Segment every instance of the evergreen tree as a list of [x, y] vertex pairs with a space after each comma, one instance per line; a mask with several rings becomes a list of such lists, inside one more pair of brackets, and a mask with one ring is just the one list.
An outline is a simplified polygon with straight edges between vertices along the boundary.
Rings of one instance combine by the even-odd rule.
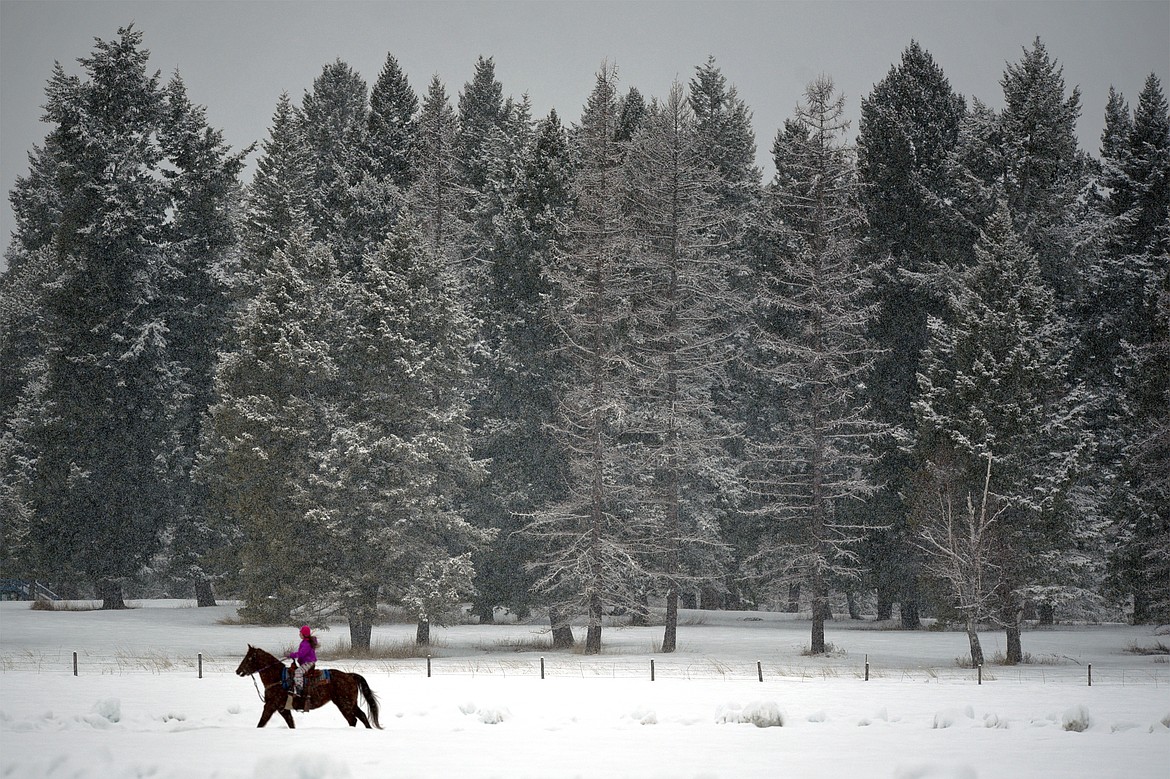
[[377, 176], [390, 179], [401, 192], [408, 190], [412, 182], [411, 156], [414, 143], [416, 115], [420, 102], [395, 58], [389, 54], [370, 95], [367, 140], [373, 171]]
[[[927, 282], [935, 271], [964, 256], [943, 201], [946, 162], [958, 143], [960, 124], [966, 111], [964, 99], [955, 93], [933, 57], [912, 40], [899, 62], [862, 102], [857, 145], [861, 201], [867, 221], [863, 250], [875, 272], [873, 296], [879, 306], [871, 327], [871, 337], [883, 353], [878, 357], [867, 397], [877, 419], [904, 430], [912, 429], [918, 358], [927, 340], [926, 316], [940, 316], [945, 304]], [[876, 480], [884, 485], [868, 504], [876, 525], [888, 527], [868, 538], [862, 550], [878, 591], [878, 619], [889, 619], [892, 601], [900, 602], [903, 628], [917, 628], [919, 623], [918, 560], [903, 499], [915, 466], [891, 443], [881, 453]]]
[[[96, 40], [93, 55], [79, 60], [87, 77], [68, 76], [58, 63], [47, 87], [46, 120], [54, 126], [13, 202], [16, 208], [37, 203], [33, 210], [18, 214], [19, 236], [54, 252], [54, 280], [44, 299], [44, 362], [33, 408], [19, 444], [28, 459], [26, 503], [31, 512], [28, 540], [41, 560], [58, 559], [57, 570], [73, 572], [96, 583], [106, 608], [122, 607], [121, 582], [137, 573], [159, 547], [161, 531], [177, 496], [166, 463], [177, 446], [174, 413], [185, 387], [170, 348], [161, 288], [172, 271], [164, 246], [167, 211], [171, 204], [162, 174], [165, 153], [157, 140], [168, 119], [157, 74], [147, 72], [149, 52], [141, 48], [141, 32], [123, 27], [113, 41]], [[33, 220], [52, 218], [34, 229]]]
[[737, 358], [732, 337], [724, 325], [728, 309], [737, 305], [730, 281], [740, 274], [721, 257], [723, 231], [715, 201], [719, 182], [715, 168], [704, 159], [703, 138], [680, 85], [675, 83], [665, 103], [652, 109], [633, 138], [626, 160], [628, 207], [634, 239], [633, 262], [640, 283], [633, 313], [635, 318], [634, 384], [631, 427], [644, 489], [643, 508], [659, 523], [655, 559], [648, 562], [666, 595], [666, 623], [662, 652], [672, 652], [676, 649], [679, 597], [685, 585], [711, 581], [721, 571], [719, 525], [720, 490], [731, 470], [725, 454], [732, 427], [717, 406], [717, 393], [728, 381], [727, 367]]
[[861, 529], [851, 517], [850, 502], [873, 491], [864, 476], [872, 460], [871, 445], [878, 432], [858, 394], [873, 364], [875, 352], [865, 335], [873, 309], [864, 302], [870, 286], [858, 256], [856, 234], [861, 218], [850, 151], [840, 141], [848, 123], [842, 118], [844, 101], [827, 77], [812, 82], [806, 90], [806, 101], [778, 135], [774, 149], [777, 173], [769, 194], [766, 241], [773, 262], [761, 271], [757, 304], [756, 347], [761, 360], [757, 367], [770, 390], [771, 417], [749, 449], [749, 474], [761, 504], [760, 513], [770, 521], [756, 563], [768, 579], [806, 584], [810, 592], [813, 619], [811, 653], [825, 653], [824, 626], [829, 578], [856, 575], [855, 545]]
[[1167, 521], [1159, 496], [1163, 481], [1156, 476], [1166, 419], [1164, 389], [1167, 382], [1163, 345], [1165, 340], [1164, 299], [1170, 252], [1170, 113], [1158, 79], [1151, 75], [1147, 80], [1132, 118], [1121, 96], [1111, 92], [1102, 142], [1103, 232], [1106, 244], [1101, 263], [1091, 278], [1090, 339], [1090, 349], [1097, 362], [1098, 394], [1113, 401], [1101, 404], [1106, 428], [1099, 469], [1114, 477], [1108, 510], [1114, 526], [1115, 547], [1110, 560], [1111, 589], [1133, 598], [1133, 619], [1140, 624], [1165, 613], [1164, 564], [1150, 564]]
[[413, 158], [413, 184], [407, 199], [411, 212], [422, 227], [425, 251], [449, 264], [463, 260], [459, 253], [462, 236], [461, 211], [463, 192], [457, 170], [456, 144], [458, 123], [441, 81], [435, 75], [431, 81], [418, 118], [417, 144]]
[[238, 176], [249, 149], [233, 154], [225, 144], [222, 133], [207, 126], [204, 109], [189, 102], [183, 82], [177, 75], [166, 89], [168, 122], [159, 139], [173, 167], [165, 171], [173, 213], [166, 235], [172, 272], [160, 295], [166, 310], [169, 344], [185, 385], [181, 405], [174, 409], [179, 448], [167, 458], [178, 492], [169, 530], [171, 559], [169, 564], [175, 575], [194, 582], [199, 605], [215, 605], [206, 558], [213, 546], [204, 488], [192, 479], [204, 414], [213, 401], [213, 376], [218, 351], [223, 347], [231, 309], [227, 280], [236, 262], [237, 231], [234, 211], [239, 199]]
[[216, 402], [211, 405], [201, 448], [200, 472], [222, 525], [219, 529], [230, 541], [235, 575], [230, 582], [246, 601], [240, 615], [261, 622], [285, 622], [295, 608], [320, 608], [314, 597], [329, 592], [328, 561], [322, 554], [331, 544], [325, 524], [308, 520], [310, 480], [317, 466], [313, 454], [326, 450], [337, 421], [338, 373], [337, 355], [329, 343], [335, 337], [338, 317], [331, 307], [338, 273], [329, 248], [311, 243], [303, 229], [273, 255], [258, 282], [258, 291], [234, 320], [233, 348], [220, 355], [215, 378]]
[[922, 358], [919, 399], [915, 403], [917, 456], [931, 473], [951, 473], [956, 496], [977, 492], [989, 458], [995, 462], [994, 496], [1002, 513], [993, 537], [994, 558], [1000, 569], [997, 585], [998, 620], [1007, 630], [1007, 663], [1021, 662], [1020, 627], [1023, 604], [1030, 596], [1054, 602], [1060, 594], [1069, 595], [1079, 582], [1078, 523], [1082, 518], [1068, 507], [1072, 488], [1092, 449], [1092, 438], [1084, 433], [1079, 394], [1069, 376], [1067, 336], [1051, 290], [1042, 279], [1039, 262], [1013, 228], [1006, 203], [1002, 201], [975, 246], [976, 263], [964, 271], [951, 297], [947, 319], [929, 319], [930, 340]]
[[369, 116], [366, 82], [344, 62], [338, 60], [324, 68], [302, 100], [298, 133], [304, 145], [307, 186], [306, 214], [312, 239], [331, 247], [342, 273], [348, 272], [359, 264], [367, 243], [356, 219], [353, 190], [373, 166], [369, 158], [366, 137]]
[[402, 219], [389, 239], [365, 260], [361, 273], [338, 280], [334, 293], [340, 301], [330, 346], [337, 367], [336, 388], [328, 429], [309, 456], [313, 464], [305, 490], [306, 520], [320, 527], [326, 544], [322, 565], [350, 623], [351, 646], [368, 650], [379, 594], [419, 606], [420, 630], [442, 617], [433, 610], [434, 598], [418, 600], [415, 585], [438, 571], [446, 572], [445, 583], [456, 569], [466, 578], [475, 574], [465, 558], [490, 537], [471, 527], [459, 513], [457, 496], [482, 474], [470, 456], [466, 395], [471, 328], [448, 270], [423, 251], [416, 224]]
[[567, 616], [584, 611], [588, 618], [585, 652], [592, 655], [601, 651], [602, 618], [606, 605], [627, 606], [637, 602], [638, 586], [646, 581], [642, 542], [648, 534], [634, 524], [629, 483], [622, 478], [630, 472], [620, 441], [629, 394], [628, 341], [632, 279], [625, 261], [627, 228], [621, 193], [621, 149], [615, 139], [619, 117], [615, 69], [607, 65], [598, 74], [577, 133], [579, 164], [571, 184], [575, 206], [564, 245], [548, 270], [559, 303], [558, 324], [563, 334], [568, 371], [555, 427], [558, 442], [569, 453], [568, 498], [535, 514], [527, 530], [542, 546], [535, 568], [540, 575], [537, 587], [557, 600], [556, 609]]
[[[697, 66], [689, 85], [688, 100], [695, 117], [698, 152], [715, 171], [712, 192], [712, 207], [719, 216], [710, 227], [718, 232], [707, 239], [715, 256], [730, 270], [731, 296], [740, 299], [751, 296], [752, 247], [748, 241], [761, 190], [761, 172], [755, 164], [755, 134], [751, 124], [751, 112], [716, 64], [712, 56], [703, 65]], [[729, 545], [730, 556], [723, 582], [712, 582], [701, 587], [698, 605], [703, 608], [739, 608], [750, 589], [736, 572], [757, 547], [756, 526], [745, 519], [745, 495], [739, 487], [739, 480], [729, 473], [720, 488], [725, 501], [720, 512], [720, 535]], [[716, 402], [728, 418], [737, 420], [740, 429], [750, 428], [753, 416], [750, 401], [753, 376], [747, 365], [752, 344], [742, 337], [749, 331], [750, 312], [736, 306], [725, 306], [720, 331], [742, 358], [728, 365], [729, 380], [714, 388]], [[728, 455], [735, 460], [743, 459], [742, 435], [725, 440]]]
[[308, 182], [306, 174], [308, 164], [305, 145], [300, 135], [301, 122], [298, 109], [292, 104], [287, 93], [281, 93], [267, 139], [263, 141], [256, 172], [245, 196], [245, 228], [243, 232], [243, 243], [246, 250], [243, 259], [246, 284], [254, 283], [265, 271], [268, 263], [278, 249], [284, 248], [297, 230], [306, 227], [308, 216]]

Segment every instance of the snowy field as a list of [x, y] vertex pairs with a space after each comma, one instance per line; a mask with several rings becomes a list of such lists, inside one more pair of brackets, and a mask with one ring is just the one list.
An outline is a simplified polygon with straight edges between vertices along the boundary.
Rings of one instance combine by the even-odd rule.
[[[294, 629], [231, 625], [234, 607], [197, 609], [185, 601], [146, 601], [127, 611], [31, 611], [26, 603], [0, 603], [0, 777], [331, 779], [375, 777], [972, 777], [1166, 777], [1170, 763], [1170, 667], [1165, 656], [1126, 651], [1170, 641], [1149, 627], [1074, 626], [1024, 632], [1024, 649], [1034, 662], [1015, 668], [985, 667], [982, 682], [954, 662], [968, 651], [964, 633], [876, 631], [872, 623], [831, 622], [826, 637], [837, 650], [830, 658], [806, 658], [809, 623], [789, 615], [684, 611], [676, 655], [653, 654], [662, 628], [606, 629], [601, 657], [538, 650], [549, 637], [534, 625], [465, 626], [432, 630], [437, 644], [428, 679], [426, 658], [321, 663], [364, 674], [380, 698], [382, 730], [350, 729], [334, 706], [296, 716], [298, 728], [292, 732], [277, 718], [261, 731], [254, 728], [262, 708], [252, 682], [233, 673], [249, 642], [278, 653], [292, 646]], [[374, 646], [410, 641], [413, 625], [376, 627]], [[326, 652], [349, 635], [343, 625], [322, 634]], [[982, 637], [988, 658], [1002, 650], [1002, 633]]]

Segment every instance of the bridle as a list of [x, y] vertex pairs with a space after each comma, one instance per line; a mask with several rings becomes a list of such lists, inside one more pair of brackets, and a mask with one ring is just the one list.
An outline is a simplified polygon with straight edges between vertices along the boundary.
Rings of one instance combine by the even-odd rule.
[[[247, 674], [253, 681], [259, 700], [264, 703], [265, 699], [256, 680], [256, 674], [271, 667], [278, 665], [284, 665], [280, 659], [261, 667], [259, 667], [251, 671]], [[278, 681], [271, 684], [266, 684], [265, 690], [279, 683]]]

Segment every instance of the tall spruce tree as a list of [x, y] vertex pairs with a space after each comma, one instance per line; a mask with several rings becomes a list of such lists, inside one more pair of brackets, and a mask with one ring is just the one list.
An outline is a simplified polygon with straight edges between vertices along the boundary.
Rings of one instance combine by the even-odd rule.
[[1111, 91], [1102, 141], [1102, 186], [1107, 194], [1101, 203], [1105, 244], [1101, 262], [1091, 279], [1092, 297], [1089, 317], [1092, 352], [1100, 364], [1095, 374], [1102, 396], [1114, 400], [1102, 406], [1108, 410], [1108, 429], [1100, 467], [1115, 477], [1108, 509], [1116, 541], [1110, 560], [1110, 587], [1116, 592], [1132, 599], [1132, 617], [1136, 624], [1165, 616], [1168, 597], [1165, 582], [1164, 542], [1160, 539], [1169, 521], [1160, 498], [1166, 481], [1157, 475], [1157, 465], [1164, 456], [1166, 419], [1165, 294], [1170, 257], [1170, 112], [1158, 78], [1148, 77], [1132, 117], [1122, 97]]
[[738, 307], [731, 281], [741, 274], [726, 261], [723, 226], [716, 202], [720, 181], [716, 169], [705, 158], [704, 140], [680, 84], [674, 84], [664, 104], [655, 105], [634, 135], [626, 157], [627, 199], [632, 235], [632, 261], [639, 289], [634, 301], [634, 385], [629, 428], [645, 494], [638, 498], [643, 508], [658, 524], [654, 558], [647, 562], [666, 598], [666, 621], [662, 652], [676, 651], [679, 599], [682, 590], [711, 582], [723, 570], [719, 526], [721, 491], [732, 471], [726, 454], [733, 427], [717, 405], [718, 392], [727, 388], [728, 368], [737, 358], [734, 335], [724, 326], [730, 309]]
[[[942, 201], [947, 159], [958, 144], [960, 123], [966, 111], [964, 99], [953, 91], [940, 66], [913, 40], [899, 61], [862, 101], [858, 138], [858, 173], [867, 225], [863, 249], [874, 272], [874, 298], [878, 305], [870, 336], [883, 353], [878, 357], [867, 397], [877, 419], [904, 430], [913, 429], [912, 403], [917, 393], [916, 376], [920, 354], [927, 341], [926, 316], [940, 314], [945, 306], [927, 280], [966, 252]], [[889, 527], [868, 537], [862, 551], [878, 593], [878, 619], [889, 619], [893, 601], [900, 603], [903, 628], [919, 627], [919, 562], [909, 526], [909, 511], [903, 499], [916, 465], [890, 441], [880, 454], [876, 478], [883, 486], [868, 503], [877, 525]]]
[[166, 88], [168, 123], [159, 139], [174, 168], [165, 171], [173, 213], [166, 233], [171, 273], [161, 289], [161, 298], [167, 312], [168, 340], [185, 386], [181, 405], [174, 409], [178, 447], [167, 461], [177, 488], [176, 501], [168, 530], [170, 575], [193, 583], [199, 606], [215, 605], [211, 583], [213, 550], [221, 540], [212, 532], [205, 487], [192, 478], [205, 412], [212, 402], [215, 363], [230, 324], [230, 274], [238, 265], [236, 208], [240, 198], [238, 178], [247, 150], [231, 153], [221, 132], [208, 127], [204, 108], [191, 104], [182, 81], [177, 75]]
[[769, 392], [770, 417], [749, 448], [749, 477], [768, 525], [755, 562], [765, 579], [806, 584], [812, 603], [811, 653], [825, 653], [824, 627], [830, 578], [855, 576], [857, 569], [856, 544], [862, 534], [850, 503], [873, 491], [865, 476], [872, 461], [872, 444], [879, 431], [859, 395], [877, 354], [866, 335], [873, 308], [865, 301], [870, 285], [857, 249], [856, 232], [861, 220], [852, 155], [841, 139], [845, 131], [844, 100], [827, 76], [810, 83], [796, 114], [778, 134], [774, 148], [777, 175], [768, 194], [765, 241], [772, 261], [761, 270], [757, 301], [756, 346], [760, 361], [757, 367]]
[[408, 190], [413, 180], [411, 158], [414, 141], [416, 116], [419, 106], [418, 98], [393, 55], [387, 54], [386, 61], [370, 93], [367, 138], [372, 171], [380, 177], [388, 177], [401, 192]]
[[573, 212], [565, 242], [548, 271], [559, 303], [558, 324], [564, 337], [567, 375], [554, 428], [558, 441], [568, 453], [567, 498], [534, 514], [527, 530], [542, 546], [535, 568], [539, 574], [537, 587], [556, 600], [555, 607], [567, 617], [585, 611], [588, 620], [585, 653], [601, 652], [602, 618], [606, 607], [634, 605], [646, 579], [642, 542], [648, 535], [645, 528], [635, 527], [629, 484], [623, 477], [630, 473], [620, 437], [629, 399], [628, 332], [633, 285], [626, 259], [626, 219], [622, 197], [621, 149], [616, 137], [619, 119], [616, 69], [604, 64], [589, 98], [576, 137], [579, 166], [572, 181]]
[[328, 561], [321, 553], [331, 547], [324, 523], [306, 521], [306, 513], [311, 507], [310, 479], [316, 468], [314, 453], [326, 449], [337, 419], [338, 373], [336, 350], [330, 347], [338, 324], [331, 295], [337, 291], [336, 264], [328, 247], [310, 242], [306, 229], [293, 234], [284, 248], [277, 249], [258, 280], [257, 292], [234, 317], [233, 346], [220, 355], [215, 378], [216, 401], [211, 405], [200, 454], [200, 478], [206, 483], [221, 525], [220, 530], [230, 541], [233, 575], [228, 579], [245, 602], [240, 615], [260, 622], [286, 622], [294, 609], [319, 609], [318, 595], [329, 592]]
[[[922, 359], [919, 399], [915, 403], [917, 456], [932, 473], [951, 473], [956, 496], [979, 492], [988, 459], [994, 461], [993, 495], [1002, 514], [993, 535], [994, 560], [998, 566], [996, 611], [1007, 632], [1006, 663], [1021, 662], [1020, 628], [1025, 600], [1032, 598], [1053, 602], [1075, 590], [1081, 579], [1077, 569], [1088, 547], [1077, 547], [1079, 514], [1069, 508], [1071, 490], [1092, 449], [1092, 438], [1084, 433], [1080, 395], [1069, 372], [1068, 341], [1051, 288], [1043, 281], [1038, 260], [1014, 230], [1006, 203], [1002, 199], [975, 247], [976, 263], [963, 272], [951, 296], [947, 318], [929, 320], [931, 337]], [[922, 500], [934, 500], [930, 490]]]
[[[752, 248], [748, 240], [752, 221], [760, 199], [761, 173], [755, 163], [756, 149], [750, 111], [734, 85], [730, 85], [712, 56], [696, 68], [688, 89], [688, 102], [695, 116], [699, 152], [716, 173], [712, 191], [713, 207], [721, 216], [712, 222], [719, 235], [710, 239], [732, 274], [729, 279], [733, 296], [743, 298], [751, 295]], [[720, 535], [729, 546], [730, 555], [723, 580], [700, 587], [698, 603], [684, 592], [684, 602], [704, 608], [740, 607], [746, 594], [750, 599], [750, 588], [737, 573], [743, 561], [755, 551], [756, 543], [754, 524], [745, 520], [743, 491], [735, 492], [739, 481], [730, 474], [721, 487], [725, 502], [720, 513]], [[729, 364], [730, 380], [715, 389], [718, 405], [743, 428], [751, 425], [751, 404], [746, 402], [753, 377], [747, 368], [748, 358]], [[750, 313], [734, 305], [723, 309], [722, 333], [733, 338], [734, 349], [746, 356], [751, 346], [741, 338], [749, 329]], [[734, 459], [742, 459], [742, 435], [726, 440], [728, 454]]]
[[308, 190], [306, 149], [300, 134], [299, 110], [292, 103], [287, 93], [281, 93], [267, 137], [262, 143], [256, 171], [245, 195], [244, 211], [242, 273], [237, 282], [246, 287], [258, 279], [277, 250], [285, 247], [297, 230], [306, 228], [308, 217]]
[[158, 140], [168, 126], [167, 99], [156, 72], [150, 73], [141, 33], [127, 26], [112, 41], [97, 40], [92, 55], [79, 60], [86, 77], [69, 76], [59, 63], [48, 83], [45, 120], [54, 125], [29, 177], [17, 184], [18, 240], [28, 240], [53, 254], [53, 285], [44, 295], [43, 343], [46, 350], [35, 403], [18, 443], [28, 462], [26, 504], [31, 511], [28, 541], [40, 559], [57, 558], [56, 566], [97, 584], [105, 608], [122, 607], [122, 582], [135, 575], [160, 545], [161, 532], [178, 497], [171, 458], [179, 447], [174, 412], [186, 390], [169, 338], [164, 286], [175, 271], [166, 246], [166, 225], [172, 202], [163, 177], [165, 153]]

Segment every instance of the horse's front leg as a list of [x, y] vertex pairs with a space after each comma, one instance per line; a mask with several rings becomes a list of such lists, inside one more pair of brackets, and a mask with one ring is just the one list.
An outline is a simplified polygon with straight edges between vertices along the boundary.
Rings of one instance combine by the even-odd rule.
[[290, 729], [295, 729], [295, 723], [291, 711], [280, 707], [279, 712], [287, 724]]
[[266, 701], [262, 714], [257, 725], [258, 729], [264, 727], [277, 709], [270, 701]]

